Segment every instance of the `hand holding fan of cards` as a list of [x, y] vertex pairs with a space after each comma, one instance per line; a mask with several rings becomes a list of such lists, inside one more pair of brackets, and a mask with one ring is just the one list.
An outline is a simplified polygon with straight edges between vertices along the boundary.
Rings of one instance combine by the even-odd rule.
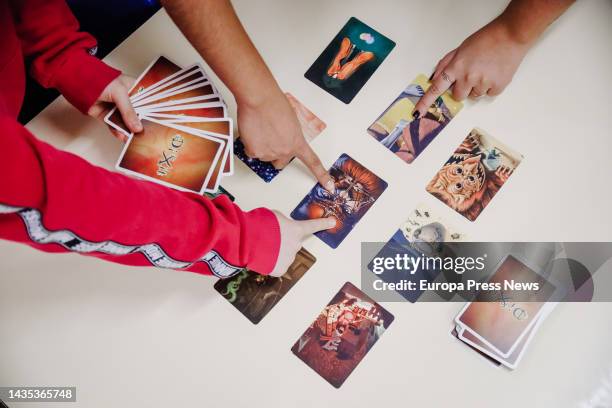
[[132, 134], [123, 121], [117, 108], [113, 108], [105, 118], [105, 122], [116, 131], [128, 137], [116, 166], [119, 171], [173, 188], [200, 194], [216, 192], [223, 176], [233, 174], [233, 120], [227, 117], [227, 109], [219, 93], [202, 67], [198, 63], [183, 69], [161, 55], [143, 72], [129, 92], [130, 100], [143, 125], [143, 132]]

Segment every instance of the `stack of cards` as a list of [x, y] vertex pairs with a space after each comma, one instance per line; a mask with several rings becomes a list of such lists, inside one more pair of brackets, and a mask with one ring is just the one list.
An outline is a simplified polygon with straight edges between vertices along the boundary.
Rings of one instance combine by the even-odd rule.
[[120, 171], [173, 188], [200, 194], [216, 192], [223, 176], [233, 174], [233, 122], [227, 115], [226, 106], [210, 78], [199, 64], [194, 64], [186, 68], [182, 68], [161, 55], [143, 72], [129, 92], [130, 100], [143, 124], [144, 130], [137, 134], [132, 134], [123, 121], [117, 108], [113, 108], [105, 118], [105, 122], [115, 130], [127, 136], [128, 140], [115, 167]]
[[496, 365], [503, 365], [511, 369], [516, 368], [529, 344], [541, 323], [557, 304], [551, 301], [557, 289], [555, 285], [541, 276], [523, 262], [512, 255], [508, 255], [501, 262], [488, 282], [493, 284], [497, 283], [503, 287], [505, 281], [512, 281], [524, 284], [538, 284], [539, 290], [535, 291], [517, 290], [505, 290], [493, 295], [489, 291], [482, 295], [477, 295], [475, 301], [467, 304], [455, 319], [455, 326], [451, 333], [455, 337], [490, 360]]

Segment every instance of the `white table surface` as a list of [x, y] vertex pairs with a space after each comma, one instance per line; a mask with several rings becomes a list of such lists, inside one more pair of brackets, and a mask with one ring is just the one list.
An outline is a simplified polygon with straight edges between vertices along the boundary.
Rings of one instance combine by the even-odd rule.
[[[394, 406], [417, 407], [573, 407], [588, 396], [612, 363], [612, 303], [561, 304], [542, 326], [518, 369], [513, 372], [494, 368], [448, 335], [452, 320], [462, 304], [385, 304], [397, 319], [345, 383], [337, 391], [289, 352], [291, 346], [345, 280], [359, 284], [360, 241], [386, 241], [419, 201], [431, 205], [476, 241], [612, 241], [610, 175], [612, 171], [611, 104], [612, 76], [612, 3], [604, 0], [580, 1], [555, 23], [527, 57], [506, 92], [495, 100], [467, 106], [411, 166], [399, 161], [364, 131], [418, 72], [429, 74], [440, 57], [501, 10], [507, 1], [310, 1], [236, 0], [236, 10], [282, 87], [291, 92], [329, 125], [313, 146], [327, 167], [344, 151], [386, 180], [390, 186], [338, 250], [332, 250], [313, 236], [304, 244], [317, 258], [316, 264], [258, 326], [254, 326], [213, 290], [214, 278], [187, 273], [117, 265], [74, 254], [51, 255], [9, 242], [0, 242], [0, 385], [76, 385], [78, 402], [65, 407], [187, 407], [202, 406], [355, 407]], [[525, 161], [475, 223], [470, 223], [427, 194], [423, 187], [473, 126], [483, 128], [525, 155]], [[357, 17], [397, 42], [393, 51], [349, 106], [341, 103], [302, 77], [305, 71], [351, 15]], [[112, 168], [122, 146], [102, 124], [82, 116], [60, 97], [27, 125], [37, 136], [106, 168]], [[162, 10], [110, 54], [105, 61], [136, 77], [156, 55], [163, 54], [184, 65], [201, 60]], [[236, 174], [222, 183], [245, 209], [266, 205], [289, 213], [314, 183], [301, 164], [293, 163], [268, 185], [238, 161]], [[236, 108], [227, 89], [221, 87], [234, 117]]]

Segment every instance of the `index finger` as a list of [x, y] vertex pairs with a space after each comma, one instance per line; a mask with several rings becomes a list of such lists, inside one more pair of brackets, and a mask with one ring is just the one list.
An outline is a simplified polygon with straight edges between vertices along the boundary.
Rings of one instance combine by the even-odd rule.
[[296, 156], [303, 162], [323, 187], [331, 193], [333, 193], [334, 188], [334, 184], [333, 180], [326, 169], [323, 166], [319, 158], [312, 148], [305, 141], [300, 150]]
[[436, 99], [449, 89], [454, 82], [454, 79], [447, 73], [443, 71], [442, 74], [435, 78], [426, 92], [417, 103], [413, 112], [413, 117], [416, 119], [425, 115], [430, 106], [432, 106]]

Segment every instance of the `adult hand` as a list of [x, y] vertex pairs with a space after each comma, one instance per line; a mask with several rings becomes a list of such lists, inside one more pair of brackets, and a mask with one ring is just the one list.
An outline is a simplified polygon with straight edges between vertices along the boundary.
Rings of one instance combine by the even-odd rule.
[[302, 132], [301, 127], [293, 109], [283, 93], [275, 90], [271, 95], [261, 99], [261, 103], [256, 104], [242, 103], [238, 99], [238, 123], [241, 139], [245, 147], [245, 153], [250, 157], [271, 163], [277, 168], [282, 168], [288, 164], [292, 158], [296, 157], [302, 161], [322, 186], [332, 192], [334, 184], [332, 178], [323, 166], [317, 155], [306, 141]]
[[335, 218], [331, 217], [314, 219], [302, 221], [298, 221], [290, 219], [275, 211], [276, 216], [279, 224], [281, 239], [281, 243], [276, 264], [270, 275], [275, 277], [282, 276], [293, 262], [298, 251], [301, 249], [303, 240], [310, 235], [316, 232], [332, 228], [336, 225]]
[[529, 44], [514, 38], [511, 32], [503, 22], [495, 20], [470, 36], [457, 48], [448, 53], [438, 63], [432, 76], [432, 83], [429, 89], [416, 105], [413, 113], [414, 117], [424, 116], [428, 109], [440, 95], [452, 87], [452, 94], [454, 99], [463, 100], [468, 97], [475, 99], [485, 95], [494, 96], [500, 94], [511, 81], [513, 77], [529, 48]]
[[[125, 124], [128, 126], [129, 130], [136, 133], [142, 131], [143, 127], [132, 105], [128, 95], [128, 91], [134, 82], [133, 78], [123, 75], [121, 75], [108, 84], [96, 101], [88, 111], [88, 115], [102, 120], [114, 103], [117, 108]], [[122, 141], [126, 141], [127, 137], [111, 128], [112, 133]]]

